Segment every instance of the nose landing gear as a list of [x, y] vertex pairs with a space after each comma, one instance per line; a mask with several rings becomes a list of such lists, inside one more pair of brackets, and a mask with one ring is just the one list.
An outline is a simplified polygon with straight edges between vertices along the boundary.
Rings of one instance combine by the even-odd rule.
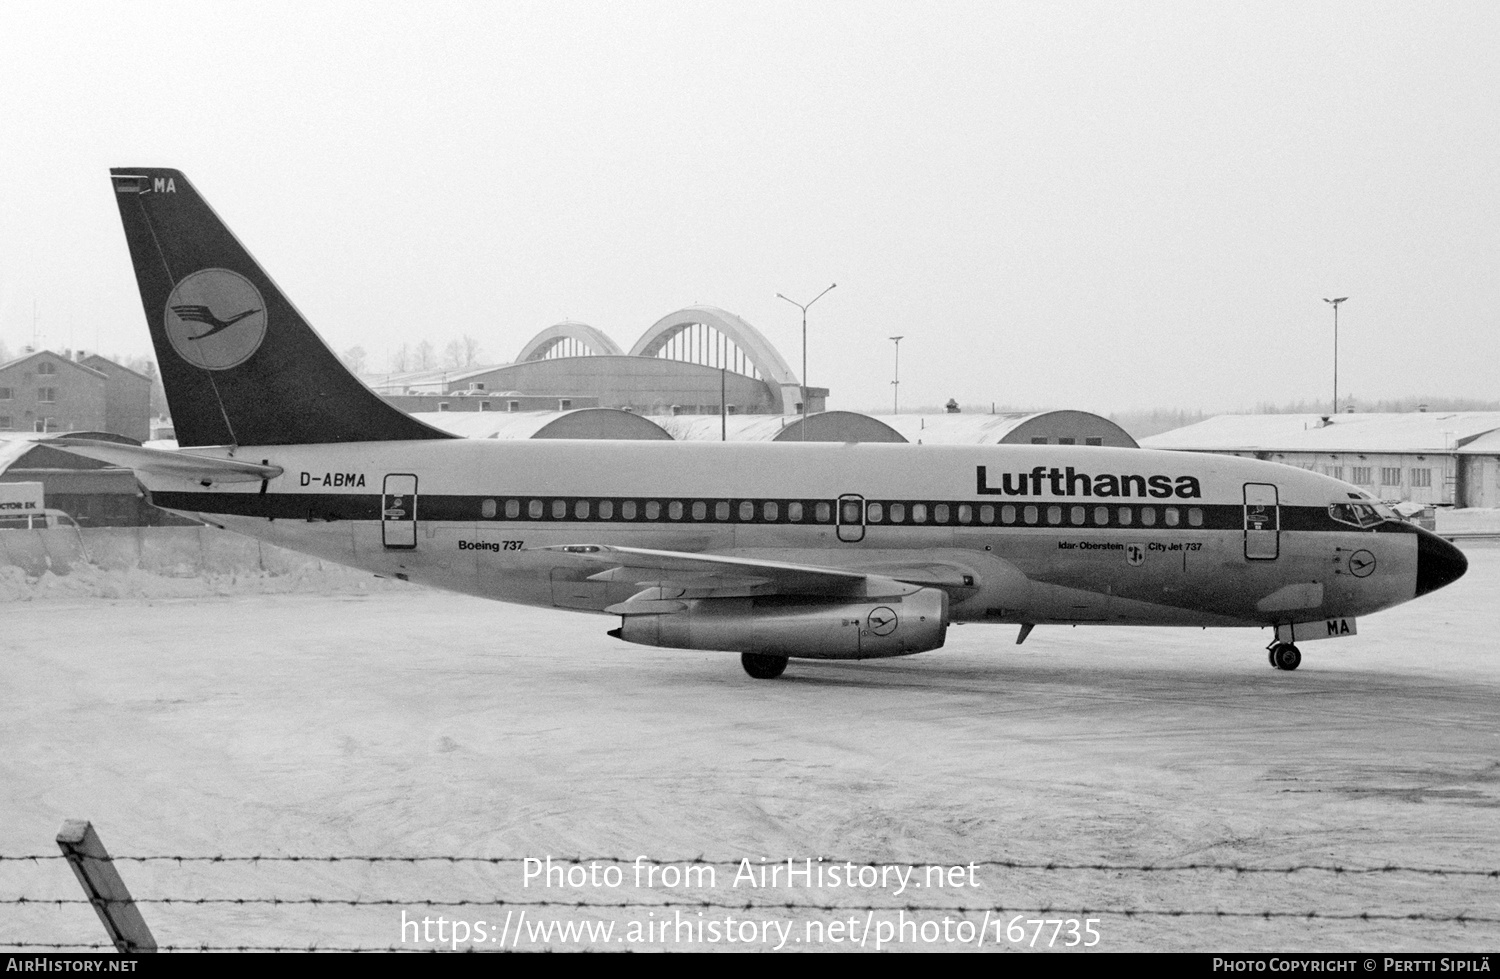
[[1268, 648], [1268, 657], [1270, 665], [1276, 669], [1288, 671], [1296, 670], [1301, 662], [1301, 653], [1294, 644], [1275, 641]]

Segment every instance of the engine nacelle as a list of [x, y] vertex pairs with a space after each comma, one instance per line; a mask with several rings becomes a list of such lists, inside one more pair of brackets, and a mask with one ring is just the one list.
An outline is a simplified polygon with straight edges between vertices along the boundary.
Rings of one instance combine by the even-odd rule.
[[935, 649], [943, 646], [948, 622], [948, 596], [941, 589], [924, 588], [907, 595], [887, 599], [846, 602], [790, 596], [685, 600], [678, 612], [623, 615], [622, 627], [608, 633], [627, 642], [660, 647], [721, 650], [806, 658], [855, 659], [897, 656]]

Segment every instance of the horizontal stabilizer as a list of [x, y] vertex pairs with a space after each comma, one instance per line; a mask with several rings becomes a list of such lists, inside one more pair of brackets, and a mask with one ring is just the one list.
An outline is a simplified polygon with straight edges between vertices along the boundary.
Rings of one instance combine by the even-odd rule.
[[82, 439], [57, 438], [48, 440], [43, 444], [78, 455], [137, 471], [203, 482], [257, 482], [274, 478], [282, 474], [281, 467], [199, 455], [185, 452]]

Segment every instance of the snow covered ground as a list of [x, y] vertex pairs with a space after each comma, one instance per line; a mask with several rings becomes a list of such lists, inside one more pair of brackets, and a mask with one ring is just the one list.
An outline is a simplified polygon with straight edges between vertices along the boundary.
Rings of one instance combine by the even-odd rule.
[[[1500, 879], [1413, 873], [1013, 870], [984, 864], [941, 889], [733, 887], [734, 861], [828, 856], [868, 864], [1027, 862], [1500, 869], [1500, 604], [1500, 546], [1471, 543], [1471, 573], [1451, 588], [1362, 622], [1357, 638], [1305, 644], [1303, 669], [1288, 675], [1266, 666], [1262, 632], [1040, 628], [1019, 648], [1011, 628], [955, 627], [944, 650], [894, 661], [794, 664], [779, 682], [749, 680], [733, 655], [631, 647], [604, 636], [613, 620], [513, 607], [377, 581], [368, 593], [254, 594], [255, 587], [198, 585], [186, 596], [144, 579], [80, 596], [61, 585], [0, 606], [0, 855], [47, 854], [64, 818], [89, 818], [115, 854], [601, 856], [720, 860], [714, 886], [636, 886], [628, 865], [621, 886], [524, 887], [522, 863], [121, 863], [137, 897], [397, 899], [397, 905], [143, 904], [143, 914], [163, 945], [401, 946], [403, 918], [487, 923], [487, 937], [524, 910], [520, 947], [731, 948], [783, 948], [851, 948], [832, 922], [896, 927], [901, 912], [866, 913], [866, 905], [981, 909], [909, 912], [908, 949], [959, 948], [955, 940], [924, 941], [945, 919], [983, 924], [984, 908], [1055, 909], [1025, 918], [1094, 919], [1101, 950], [1478, 950], [1500, 946], [1500, 925], [1449, 920], [1463, 914], [1500, 918]], [[0, 906], [0, 942], [99, 942], [104, 933], [88, 906]], [[79, 898], [81, 891], [64, 864], [0, 861], [0, 897]], [[685, 943], [682, 932], [618, 941], [679, 913], [690, 923], [759, 921], [766, 941]], [[546, 921], [616, 923], [610, 940], [543, 940], [525, 929]], [[497, 901], [711, 902], [714, 907], [573, 908]], [[794, 902], [860, 911], [719, 906]], [[477, 904], [431, 907], [418, 900], [474, 900]], [[1009, 946], [990, 924], [985, 949]], [[1429, 918], [1348, 920], [1360, 914]]]

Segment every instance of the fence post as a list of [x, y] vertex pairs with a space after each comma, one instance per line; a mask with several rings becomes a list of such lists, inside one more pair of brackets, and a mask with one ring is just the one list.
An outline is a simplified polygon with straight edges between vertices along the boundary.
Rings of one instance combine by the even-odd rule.
[[122, 953], [132, 954], [157, 951], [157, 945], [117, 870], [90, 822], [83, 820], [66, 820], [57, 835], [56, 841], [116, 948]]

